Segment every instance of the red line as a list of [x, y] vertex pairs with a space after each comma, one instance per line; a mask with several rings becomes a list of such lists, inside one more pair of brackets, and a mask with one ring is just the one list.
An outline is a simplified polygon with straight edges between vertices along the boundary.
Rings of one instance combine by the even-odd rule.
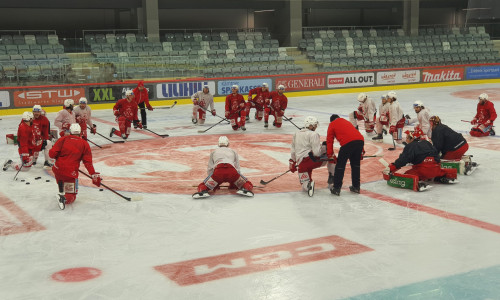
[[398, 199], [388, 196], [365, 190], [362, 190], [362, 194], [377, 200], [379, 200], [415, 210], [458, 222], [494, 232], [496, 233], [500, 233], [500, 226], [475, 219], [463, 216], [448, 212], [442, 210], [419, 204], [411, 202]]
[[[111, 126], [116, 126], [117, 124], [113, 122], [108, 121], [103, 119], [92, 117], [93, 122], [94, 121], [98, 121], [102, 123], [107, 124]], [[147, 131], [133, 129], [131, 130], [137, 133], [140, 133], [145, 135], [153, 137], [157, 137], [158, 136], [154, 134]]]

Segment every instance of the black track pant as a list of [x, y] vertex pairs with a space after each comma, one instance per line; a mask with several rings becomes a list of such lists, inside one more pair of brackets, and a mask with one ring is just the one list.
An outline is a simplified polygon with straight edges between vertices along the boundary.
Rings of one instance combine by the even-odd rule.
[[139, 103], [138, 106], [140, 111], [141, 117], [141, 121], [142, 125], [147, 125], [147, 117], [145, 105], [145, 102], [141, 102], [143, 103]]
[[360, 187], [360, 164], [361, 156], [364, 145], [364, 141], [360, 140], [354, 140], [340, 147], [337, 158], [337, 163], [335, 167], [334, 178], [334, 188], [340, 189], [342, 187], [343, 181], [347, 160], [350, 160], [351, 170], [352, 186], [358, 188]]

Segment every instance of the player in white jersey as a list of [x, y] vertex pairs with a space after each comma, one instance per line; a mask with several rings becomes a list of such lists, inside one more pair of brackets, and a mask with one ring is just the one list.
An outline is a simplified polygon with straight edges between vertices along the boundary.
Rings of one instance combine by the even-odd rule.
[[[191, 96], [193, 103], [193, 111], [192, 122], [195, 124], [203, 125], [205, 121], [207, 111], [211, 112], [214, 117], [216, 115], [216, 111], [214, 108], [214, 104], [213, 95], [209, 91], [209, 86], [205, 85], [202, 90], [197, 92]], [[210, 111], [208, 109], [210, 105]]]
[[91, 113], [91, 109], [87, 104], [88, 100], [84, 97], [79, 98], [79, 105], [74, 108], [73, 112], [75, 115], [76, 122], [80, 125], [81, 129], [81, 137], [86, 140], [87, 140], [87, 126], [89, 127], [92, 134], [96, 134], [96, 125], [92, 123]]
[[76, 123], [75, 115], [73, 112], [74, 100], [72, 99], [66, 99], [65, 101], [64, 99], [63, 110], [59, 111], [54, 122], [55, 126], [59, 128], [60, 132], [60, 136], [70, 135], [69, 129], [71, 124]]
[[400, 144], [402, 143], [402, 136], [403, 132], [402, 132], [405, 122], [405, 118], [403, 112], [399, 103], [397, 100], [396, 92], [392, 91], [388, 93], [388, 98], [390, 102], [389, 113], [389, 125], [390, 127], [389, 132], [397, 143]]
[[377, 118], [375, 126], [375, 130], [377, 134], [377, 136], [373, 137], [372, 140], [377, 141], [382, 141], [383, 139], [383, 133], [387, 135], [387, 128], [385, 127], [389, 126], [389, 116], [390, 102], [389, 102], [387, 94], [385, 94], [381, 96], [381, 100], [382, 102], [379, 106], [379, 117]]
[[364, 93], [360, 93], [357, 98], [359, 105], [357, 111], [354, 111], [349, 114], [349, 119], [352, 125], [358, 130], [358, 123], [363, 120], [365, 124], [365, 130], [368, 135], [374, 134], [373, 133], [375, 125], [376, 115], [376, 106], [373, 100]]
[[431, 141], [432, 134], [432, 130], [429, 119], [430, 119], [430, 110], [424, 106], [421, 100], [414, 101], [413, 107], [417, 116], [416, 118], [412, 118], [408, 115], [405, 116], [407, 124], [412, 124], [417, 122], [420, 123], [416, 125], [414, 131], [418, 131], [416, 130], [421, 129], [424, 135], [420, 137], [421, 140], [424, 139]]
[[229, 148], [229, 139], [225, 136], [221, 136], [218, 142], [218, 146], [210, 155], [207, 171], [208, 175], [206, 179], [198, 185], [198, 192], [193, 194], [192, 197], [196, 199], [210, 196], [208, 192], [218, 189], [220, 184], [227, 182], [230, 184], [229, 189], [236, 188], [238, 189], [237, 193], [246, 196], [252, 196], [254, 195], [252, 191], [253, 187], [252, 183], [249, 181], [241, 174], [238, 154], [233, 149]]
[[312, 179], [312, 170], [318, 168], [327, 164], [326, 157], [326, 145], [323, 147], [320, 140], [320, 135], [315, 131], [318, 125], [318, 121], [315, 117], [307, 116], [304, 123], [304, 128], [294, 134], [294, 135], [291, 147], [291, 157], [289, 161], [289, 167], [291, 172], [294, 172], [298, 170], [298, 176], [303, 190], [307, 192], [311, 198], [314, 194], [314, 189], [315, 183]]

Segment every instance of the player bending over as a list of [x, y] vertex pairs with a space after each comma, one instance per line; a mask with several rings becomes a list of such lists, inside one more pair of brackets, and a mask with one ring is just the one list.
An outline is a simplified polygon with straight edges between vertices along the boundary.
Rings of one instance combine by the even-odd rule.
[[349, 119], [352, 125], [358, 130], [358, 123], [363, 120], [365, 125], [365, 130], [368, 135], [372, 135], [374, 130], [376, 118], [376, 106], [373, 100], [364, 93], [360, 93], [357, 98], [359, 105], [357, 111], [354, 111], [349, 114]]

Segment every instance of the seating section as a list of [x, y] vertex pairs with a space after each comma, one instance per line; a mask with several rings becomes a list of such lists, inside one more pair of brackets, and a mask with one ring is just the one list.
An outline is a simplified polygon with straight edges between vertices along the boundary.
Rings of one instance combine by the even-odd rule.
[[417, 37], [405, 36], [403, 29], [387, 30], [372, 29], [354, 30], [325, 30], [303, 31], [304, 38], [299, 43], [298, 48], [306, 54], [309, 61], [315, 63], [320, 71], [334, 71], [374, 69], [429, 66], [440, 65], [490, 63], [500, 62], [498, 51], [494, 50], [493, 43], [483, 27], [451, 28], [430, 28], [421, 28]]

